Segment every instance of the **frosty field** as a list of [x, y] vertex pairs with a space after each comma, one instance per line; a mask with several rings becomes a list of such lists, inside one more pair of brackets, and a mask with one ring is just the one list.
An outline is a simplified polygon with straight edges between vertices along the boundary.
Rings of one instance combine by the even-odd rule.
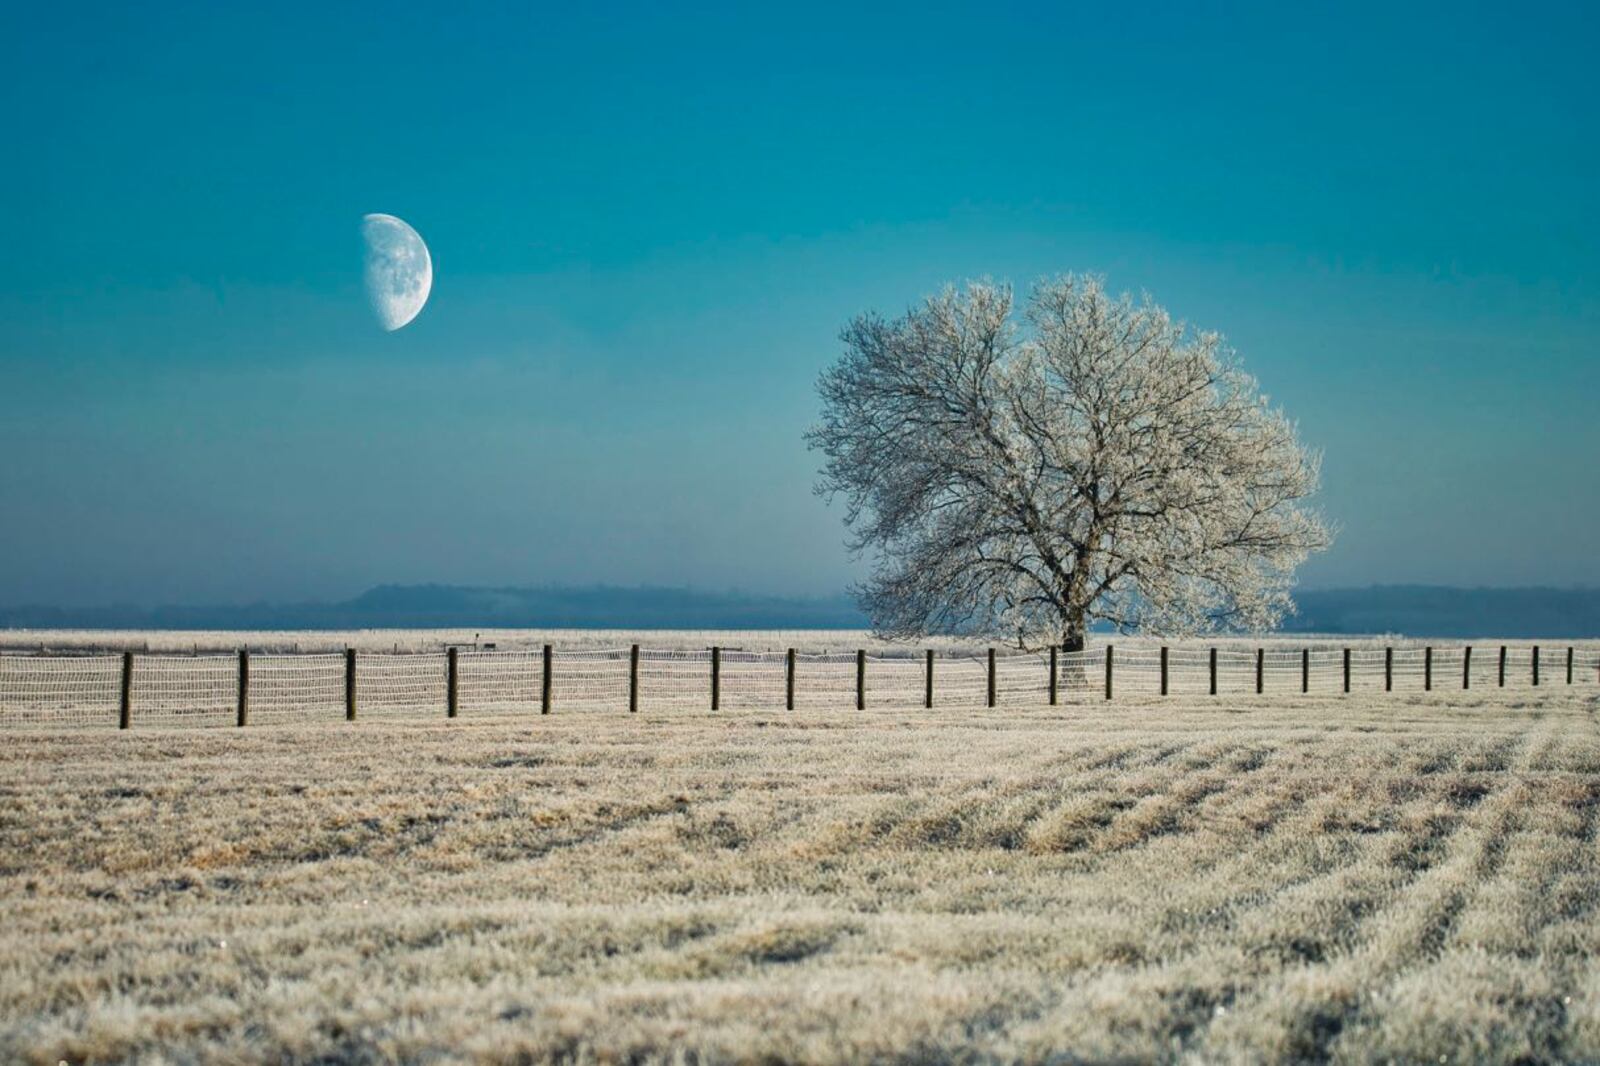
[[[0, 630], [0, 653], [137, 651], [161, 654], [230, 653], [245, 645], [256, 651], [276, 653], [329, 653], [351, 648], [370, 653], [438, 653], [451, 644], [465, 646], [480, 642], [504, 650], [536, 651], [544, 642], [565, 650], [588, 651], [628, 647], [629, 643], [670, 650], [703, 650], [714, 645], [741, 650], [779, 652], [791, 647], [808, 652], [867, 651], [912, 654], [925, 647], [944, 652], [977, 651], [999, 642], [932, 636], [912, 645], [879, 639], [869, 630], [817, 629], [717, 629], [695, 630], [423, 628], [345, 630], [110, 630], [70, 629]], [[1307, 644], [1371, 649], [1384, 646], [1421, 647], [1422, 639], [1377, 635], [1268, 634], [1220, 635], [1203, 642], [1225, 648], [1298, 648]], [[1094, 644], [1113, 639], [1118, 647], [1152, 649], [1163, 643], [1160, 639], [1137, 636], [1096, 637]], [[1571, 639], [1517, 640], [1519, 647], [1539, 643], [1552, 648], [1571, 644]], [[1492, 634], [1476, 641], [1483, 648], [1505, 642]], [[1595, 641], [1580, 641], [1579, 645], [1594, 649]]]
[[210, 731], [20, 732], [0, 752], [0, 1058], [7, 1061], [776, 1060], [1040, 1060], [1059, 1052], [1090, 1059], [1521, 1061], [1600, 1058], [1600, 852], [1600, 735], [1593, 689], [1509, 693], [1144, 700], [1055, 708], [917, 712], [592, 714], [470, 721], [321, 723]]

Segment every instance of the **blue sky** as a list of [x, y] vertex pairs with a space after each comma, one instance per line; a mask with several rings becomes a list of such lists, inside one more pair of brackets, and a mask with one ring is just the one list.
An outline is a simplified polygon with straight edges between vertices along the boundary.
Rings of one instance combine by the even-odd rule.
[[[9, 157], [0, 179], [0, 603], [216, 602], [344, 597], [376, 582], [638, 582], [821, 595], [851, 579], [838, 512], [809, 493], [816, 463], [799, 438], [817, 411], [812, 386], [847, 318], [870, 307], [896, 313], [949, 280], [1092, 270], [1224, 335], [1325, 458], [1322, 507], [1342, 528], [1336, 548], [1304, 569], [1304, 583], [1599, 584], [1600, 236], [1597, 17], [1587, 6], [1254, 6], [960, 6], [539, 10], [527, 5], [155, 6], [11, 10], [0, 27], [0, 85]], [[429, 305], [409, 328], [387, 335], [374, 326], [361, 295], [359, 218], [374, 210], [406, 218], [430, 244], [437, 276]]]

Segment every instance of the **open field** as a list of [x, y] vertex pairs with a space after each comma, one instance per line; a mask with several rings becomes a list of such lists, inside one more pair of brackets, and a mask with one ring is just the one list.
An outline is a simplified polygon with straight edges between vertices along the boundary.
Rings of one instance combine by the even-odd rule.
[[314, 1061], [615, 1059], [1038, 1060], [1057, 1052], [1090, 1059], [1517, 1061], [1600, 1059], [1600, 734], [1589, 689], [1318, 699], [1173, 699], [995, 711], [585, 715], [422, 722], [302, 723], [237, 731], [21, 732], [0, 750], [0, 1061]]
[[[534, 651], [547, 642], [559, 649], [579, 651], [625, 648], [632, 644], [667, 650], [703, 650], [714, 645], [733, 650], [779, 652], [792, 647], [804, 652], [843, 652], [863, 648], [874, 654], [912, 654], [928, 647], [940, 652], [977, 651], [995, 642], [951, 637], [931, 637], [912, 643], [881, 640], [869, 630], [827, 629], [780, 630], [776, 629], [441, 629], [411, 628], [348, 630], [156, 630], [0, 629], [0, 653], [80, 653], [128, 650], [161, 654], [228, 653], [245, 646], [260, 653], [329, 653], [351, 648], [368, 653], [407, 653], [438, 652], [449, 646], [493, 645], [496, 649]], [[1424, 638], [1389, 635], [1225, 634], [1186, 642], [1238, 649], [1259, 647], [1298, 648], [1303, 646], [1420, 647], [1429, 642]], [[1122, 648], [1154, 649], [1164, 641], [1150, 637], [1095, 634], [1091, 646], [1111, 642]], [[1541, 644], [1551, 648], [1573, 644], [1593, 650], [1597, 642], [1553, 637], [1515, 640], [1518, 646]], [[1455, 638], [1435, 643], [1493, 645], [1507, 642], [1492, 634], [1474, 641]]]
[[[758, 629], [734, 630], [504, 629], [407, 628], [346, 630], [174, 630], [0, 629], [0, 651], [33, 652], [144, 651], [154, 653], [229, 652], [246, 645], [256, 650], [282, 653], [343, 651], [346, 647], [369, 653], [437, 652], [449, 645], [491, 644], [500, 649], [535, 650], [545, 643], [572, 650], [625, 647], [632, 643], [667, 649], [703, 649], [713, 645], [758, 650], [782, 650], [790, 646], [808, 650], [831, 650], [889, 646], [865, 630], [792, 630]], [[964, 646], [973, 643], [935, 637], [928, 645], [940, 648]]]

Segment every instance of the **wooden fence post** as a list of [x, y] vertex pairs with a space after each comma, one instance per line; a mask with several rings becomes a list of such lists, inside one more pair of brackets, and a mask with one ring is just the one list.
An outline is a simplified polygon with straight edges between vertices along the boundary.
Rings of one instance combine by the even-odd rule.
[[355, 721], [357, 716], [357, 665], [356, 650], [352, 647], [347, 647], [345, 654], [345, 714], [347, 721]]
[[1431, 691], [1432, 687], [1432, 656], [1433, 650], [1431, 646], [1427, 646], [1424, 650], [1424, 685], [1425, 691]]
[[1160, 695], [1165, 696], [1169, 694], [1169, 648], [1164, 645], [1160, 649]]
[[1393, 647], [1385, 647], [1385, 692], [1392, 691], [1393, 681]]
[[1218, 653], [1216, 647], [1210, 647], [1209, 652], [1209, 694], [1213, 696], [1217, 695], [1218, 689]]
[[794, 711], [795, 705], [796, 649], [788, 648], [786, 655], [786, 710]]
[[858, 649], [856, 659], [856, 710], [865, 710], [865, 691], [866, 657], [864, 649]]
[[240, 648], [238, 656], [237, 703], [236, 714], [236, 725], [241, 728], [246, 727], [248, 716], [249, 668], [249, 653], [247, 648]]
[[129, 729], [131, 724], [132, 688], [132, 682], [134, 659], [133, 652], [126, 650], [123, 654], [119, 704], [119, 728], [125, 730]]
[[541, 715], [547, 715], [551, 713], [552, 696], [552, 670], [553, 662], [552, 645], [544, 644], [542, 648], [541, 695]]
[[1504, 687], [1506, 678], [1507, 656], [1507, 650], [1506, 646], [1502, 645], [1499, 650], [1498, 669], [1498, 687]]
[[1352, 656], [1351, 649], [1347, 647], [1343, 649], [1342, 661], [1343, 687], [1343, 692], [1347, 694], [1351, 691], [1351, 662]]
[[996, 705], [996, 666], [995, 651], [992, 647], [987, 650], [987, 706], [991, 708]]
[[1108, 643], [1106, 647], [1105, 660], [1105, 698], [1109, 701], [1113, 696], [1113, 665], [1114, 647]]
[[1540, 683], [1540, 651], [1539, 646], [1535, 645], [1532, 648], [1532, 684], [1537, 687]]
[[1256, 657], [1255, 686], [1257, 695], [1264, 692], [1264, 649], [1258, 647]]
[[1569, 646], [1566, 653], [1566, 684], [1571, 685], [1573, 682], [1573, 663], [1574, 651], [1573, 647]]
[[631, 644], [630, 649], [629, 680], [629, 713], [637, 713], [639, 698], [639, 662], [640, 648], [638, 644]]
[[1309, 659], [1309, 648], [1302, 648], [1301, 666], [1302, 694], [1309, 693], [1310, 666]]
[[456, 718], [458, 711], [458, 649], [454, 647], [447, 648], [446, 705], [447, 718]]
[[1471, 659], [1472, 646], [1464, 646], [1463, 659], [1463, 690], [1470, 690]]
[[925, 681], [925, 708], [931, 709], [934, 704], [934, 666], [935, 654], [932, 648], [926, 650]]
[[1053, 706], [1057, 704], [1058, 669], [1057, 658], [1057, 647], [1053, 643], [1050, 648], [1048, 686], [1048, 696], [1049, 704]]
[[720, 710], [720, 672], [721, 648], [714, 645], [711, 649], [710, 682], [711, 686], [710, 697], [710, 710], [715, 711]]

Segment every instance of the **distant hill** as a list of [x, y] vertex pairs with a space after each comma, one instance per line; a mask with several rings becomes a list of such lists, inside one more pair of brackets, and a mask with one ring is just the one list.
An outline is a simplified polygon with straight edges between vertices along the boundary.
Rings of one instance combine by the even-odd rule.
[[344, 602], [213, 606], [62, 608], [34, 606], [0, 607], [0, 628], [189, 629], [210, 630], [414, 628], [451, 627], [522, 628], [749, 629], [780, 628], [863, 628], [867, 622], [848, 597], [798, 598], [654, 587], [623, 588], [610, 586], [505, 588], [433, 585], [383, 585]]
[[1352, 634], [1396, 633], [1420, 636], [1529, 638], [1534, 637], [1600, 637], [1600, 589], [1531, 587], [1515, 588], [1462, 588], [1442, 586], [1390, 585], [1352, 589], [1308, 590], [1295, 593], [1298, 613], [1282, 626], [1287, 632], [1347, 633]]
[[[609, 586], [504, 588], [433, 585], [384, 585], [344, 602], [207, 606], [56, 608], [40, 606], [0, 607], [0, 628], [188, 629], [217, 630], [478, 627], [490, 628], [787, 629], [865, 628], [867, 621], [848, 597], [797, 598], [655, 587], [622, 588]], [[1510, 588], [1503, 589], [1397, 585], [1297, 592], [1298, 613], [1286, 621], [1284, 631], [1453, 637], [1600, 637], [1600, 589]]]

